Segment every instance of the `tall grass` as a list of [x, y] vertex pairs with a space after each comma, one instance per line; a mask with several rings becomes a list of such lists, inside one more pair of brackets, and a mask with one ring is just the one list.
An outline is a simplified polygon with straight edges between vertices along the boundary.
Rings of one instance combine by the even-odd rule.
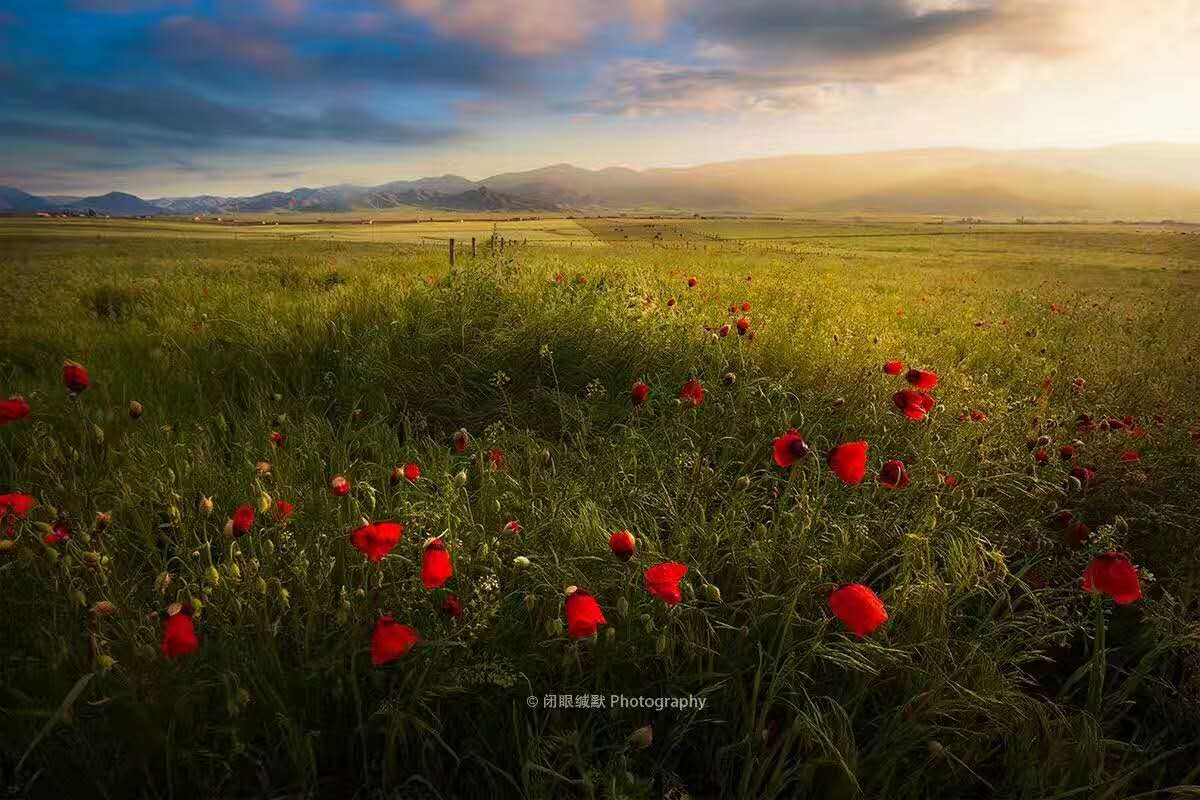
[[[647, 245], [583, 252], [515, 247], [446, 269], [440, 252], [366, 244], [6, 239], [0, 391], [24, 393], [35, 416], [0, 431], [0, 490], [33, 493], [41, 503], [0, 558], [0, 764], [5, 782], [32, 796], [318, 796], [731, 797], [1127, 797], [1176, 786], [1176, 796], [1198, 795], [1200, 680], [1197, 445], [1187, 431], [1199, 413], [1194, 256], [1173, 240], [1046, 234], [1046, 259], [1004, 258], [1002, 242], [898, 240], [759, 246], [722, 243], [704, 252]], [[901, 492], [838, 483], [817, 455], [848, 439], [869, 439], [871, 476], [885, 458], [904, 459], [914, 482]], [[1130, 606], [1097, 605], [1078, 582], [1091, 556], [1122, 549], [1143, 569], [1144, 600]], [[896, 415], [882, 362], [893, 357], [939, 372], [938, 407], [926, 425]], [[871, 585], [886, 602], [891, 620], [864, 640], [847, 632], [825, 606], [830, 589], [851, 580]], [[703, 711], [546, 710], [545, 695], [704, 696]], [[373, 623], [384, 612], [418, 629], [424, 641], [396, 664], [373, 669], [368, 648]], [[609, 621], [594, 640], [570, 641], [562, 623], [564, 586], [582, 586], [599, 600]], [[1079, 457], [1102, 477], [1095, 489], [1071, 489], [1062, 462], [1036, 467], [1027, 442], [1084, 440]], [[157, 649], [165, 607], [192, 602], [201, 646], [194, 655], [168, 662]], [[363, 519], [405, 522], [403, 542], [377, 566], [350, 547], [348, 532]], [[670, 610], [642, 589], [642, 570], [664, 559], [688, 564], [684, 603]], [[265, 497], [296, 503], [285, 525], [262, 513], [252, 534], [231, 542], [222, 529], [236, 506]], [[444, 536], [457, 571], [446, 589], [426, 592], [418, 579], [423, 539]], [[815, 454], [787, 472], [771, 464], [770, 441], [791, 426], [802, 429]], [[1136, 416], [1148, 435], [1074, 431], [1077, 414]], [[95, 385], [76, 400], [64, 395], [58, 371], [67, 357], [87, 365]], [[1069, 508], [1096, 530], [1083, 547], [1069, 547], [1052, 517]], [[754, 337], [714, 337], [733, 303], [749, 302]], [[607, 535], [632, 530], [639, 554], [626, 565], [608, 554]], [[38, 527], [63, 514], [73, 522], [73, 538], [48, 548]], [[709, 392], [700, 408], [680, 407], [676, 392], [692, 376]], [[391, 468], [419, 462], [423, 479], [391, 485]], [[634, 409], [627, 392], [636, 379], [652, 386], [648, 406]], [[450, 591], [465, 605], [457, 623], [439, 610]], [[335, 473], [355, 484], [347, 499], [327, 491]], [[465, 454], [450, 447], [458, 428], [473, 436]], [[629, 739], [643, 725], [654, 728], [649, 748]], [[1133, 245], [1129, 262], [1112, 262], [1115, 244]], [[503, 451], [503, 469], [488, 469], [487, 449]], [[969, 408], [987, 412], [984, 424], [959, 420]], [[102, 535], [92, 526], [97, 511], [113, 515]], [[90, 611], [102, 599], [118, 609], [106, 617]], [[285, 449], [271, 448], [271, 431], [286, 433]], [[1142, 463], [1118, 462], [1132, 446]]]

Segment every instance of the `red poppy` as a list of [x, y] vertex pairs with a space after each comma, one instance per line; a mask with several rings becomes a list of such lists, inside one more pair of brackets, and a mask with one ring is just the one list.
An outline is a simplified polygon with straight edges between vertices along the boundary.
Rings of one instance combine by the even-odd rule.
[[676, 304], [676, 298], [672, 297], [668, 299], [667, 304], [668, 308], [673, 308]]
[[333, 495], [339, 497], [345, 497], [351, 490], [351, 482], [342, 475], [335, 475], [330, 482], [330, 489]]
[[523, 532], [523, 526], [518, 520], [514, 519], [506, 523], [503, 528], [504, 532], [515, 535]]
[[906, 380], [918, 389], [929, 390], [937, 387], [939, 380], [938, 375], [931, 371], [915, 369], [910, 369], [906, 374]]
[[898, 490], [907, 487], [910, 483], [910, 479], [903, 461], [897, 460], [888, 460], [881, 467], [878, 480], [881, 485], [889, 489]]
[[1146, 435], [1146, 431], [1141, 425], [1135, 425], [1129, 428], [1129, 434], [1131, 438], [1138, 439], [1144, 438]]
[[686, 575], [689, 569], [686, 565], [674, 562], [665, 562], [651, 567], [646, 570], [644, 578], [645, 587], [648, 592], [671, 607], [682, 601], [682, 594], [679, 585], [680, 580]]
[[729, 324], [725, 323], [718, 331], [718, 335], [720, 338], [724, 338], [728, 336], [731, 331]]
[[948, 488], [955, 488], [958, 484], [958, 478], [952, 474], [940, 471], [938, 471], [937, 476], [940, 483]]
[[23, 420], [29, 417], [31, 409], [28, 403], [22, 395], [13, 395], [7, 399], [0, 401], [0, 426], [6, 425], [12, 422]]
[[735, 323], [739, 335], [746, 335], [750, 328], [750, 321], [745, 317], [740, 317]]
[[564, 612], [567, 620], [568, 634], [573, 640], [588, 637], [595, 634], [599, 626], [607, 622], [599, 605], [593, 596], [583, 590], [576, 588], [568, 594], [564, 602]]
[[249, 505], [242, 505], [236, 509], [232, 518], [231, 529], [232, 535], [236, 538], [240, 537], [248, 533], [251, 529], [255, 520], [255, 513], [253, 508]]
[[1097, 425], [1090, 414], [1083, 413], [1078, 416], [1076, 424], [1076, 430], [1081, 433], [1091, 433], [1096, 429]]
[[687, 284], [689, 288], [694, 288], [698, 282], [696, 277], [692, 276], [687, 278]]
[[936, 404], [935, 398], [927, 392], [909, 389], [897, 391], [893, 396], [893, 401], [897, 408], [908, 418], [917, 421], [925, 420]]
[[461, 453], [466, 451], [470, 444], [470, 435], [464, 430], [461, 429], [455, 433], [453, 439], [453, 446], [456, 452]]
[[1039, 448], [1035, 454], [1035, 459], [1038, 464], [1044, 464], [1048, 463], [1050, 457], [1049, 454], [1045, 448]]
[[632, 403], [636, 406], [641, 406], [645, 404], [649, 392], [649, 388], [647, 384], [641, 381], [637, 381], [632, 385], [630, 393]]
[[1064, 522], [1064, 537], [1067, 544], [1073, 548], [1078, 548], [1083, 546], [1092, 535], [1092, 530], [1085, 522], [1069, 512], [1064, 512], [1066, 515]]
[[687, 380], [681, 389], [678, 397], [685, 402], [690, 402], [693, 407], [698, 407], [703, 403], [705, 396], [705, 392], [700, 382], [694, 378]]
[[397, 545], [404, 533], [404, 526], [397, 522], [381, 522], [364, 525], [351, 533], [351, 543], [373, 562], [378, 562]]
[[1062, 308], [1059, 304], [1055, 303], [1050, 303], [1050, 311], [1053, 313], [1062, 313]]
[[737, 313], [737, 305], [735, 304], [731, 304], [728, 308], [728, 312], [732, 315]]
[[988, 418], [985, 413], [976, 409], [971, 409], [963, 416], [963, 421], [968, 421], [979, 423], [986, 422]]
[[1070, 475], [1078, 480], [1084, 487], [1088, 487], [1094, 482], [1096, 475], [1095, 470], [1084, 467], [1076, 467], [1071, 470]]
[[274, 504], [274, 518], [277, 523], [282, 523], [288, 520], [294, 511], [294, 505], [286, 500], [276, 500]]
[[190, 615], [182, 611], [166, 617], [164, 624], [161, 645], [161, 651], [164, 657], [172, 659], [192, 653], [198, 648], [198, 639], [196, 635], [193, 621]]
[[505, 459], [502, 451], [498, 448], [491, 448], [488, 453], [489, 468], [493, 471], [498, 471], [503, 467]]
[[424, 586], [427, 590], [432, 590], [441, 586], [452, 576], [453, 570], [450, 558], [443, 539], [438, 537], [425, 546], [421, 572], [421, 579]]
[[885, 362], [882, 369], [884, 373], [891, 376], [898, 376], [904, 369], [904, 363], [899, 360]]
[[611, 534], [609, 541], [610, 550], [620, 561], [628, 561], [634, 554], [636, 547], [636, 541], [632, 534], [626, 530], [621, 530]]
[[741, 310], [748, 313], [751, 309], [751, 305], [749, 301], [743, 301], [741, 305]]
[[1120, 457], [1120, 461], [1126, 463], [1136, 463], [1141, 461], [1140, 455], [1137, 451], [1129, 450], [1121, 453]]
[[377, 620], [372, 636], [371, 648], [372, 662], [373, 666], [377, 667], [400, 658], [408, 652], [420, 639], [416, 631], [408, 625], [398, 623], [389, 615], [384, 615]]
[[830, 594], [828, 604], [833, 613], [859, 638], [869, 635], [889, 618], [883, 603], [873, 590], [862, 584], [854, 583], [840, 587]]
[[87, 389], [90, 385], [90, 378], [85, 368], [76, 362], [70, 361], [66, 361], [63, 366], [63, 380], [65, 387], [73, 394], [78, 395]]
[[286, 436], [282, 433], [278, 431], [273, 431], [270, 435], [271, 444], [278, 449], [284, 449], [286, 444]]
[[829, 466], [838, 478], [848, 485], [855, 485], [861, 482], [865, 476], [869, 443], [865, 441], [857, 441], [839, 445], [830, 452], [827, 459]]
[[7, 520], [6, 533], [9, 538], [14, 537], [16, 519], [25, 519], [29, 511], [36, 503], [35, 497], [17, 493], [0, 495], [0, 522]]
[[42, 538], [45, 545], [55, 545], [70, 538], [72, 531], [72, 527], [69, 520], [64, 517], [60, 517], [52, 524], [51, 531]]
[[805, 458], [810, 452], [809, 446], [797, 429], [789, 429], [786, 433], [774, 439], [772, 445], [774, 462], [780, 467], [787, 468], [793, 465], [798, 460]]
[[1068, 444], [1060, 447], [1059, 453], [1062, 460], [1067, 461], [1071, 460], [1075, 454], [1075, 450], [1073, 446]]
[[444, 601], [441, 608], [442, 612], [453, 619], [457, 619], [461, 618], [463, 611], [462, 603], [457, 595], [449, 595]]
[[419, 465], [415, 463], [409, 463], [404, 465], [403, 470], [403, 477], [411, 484], [415, 484], [420, 478], [422, 473]]
[[1122, 605], [1137, 601], [1142, 595], [1136, 568], [1132, 564], [1126, 555], [1115, 552], [1110, 552], [1096, 556], [1086, 569], [1082, 581], [1083, 590], [1090, 593], [1099, 592], [1111, 596], [1117, 604]]

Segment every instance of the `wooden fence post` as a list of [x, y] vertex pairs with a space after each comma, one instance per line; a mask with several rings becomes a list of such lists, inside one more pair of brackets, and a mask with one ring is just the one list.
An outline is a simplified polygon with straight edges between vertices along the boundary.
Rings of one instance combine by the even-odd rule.
[[453, 267], [455, 263], [455, 239], [450, 237], [449, 242], [449, 264]]
[[471, 237], [471, 255], [473, 259], [476, 257], [476, 237]]

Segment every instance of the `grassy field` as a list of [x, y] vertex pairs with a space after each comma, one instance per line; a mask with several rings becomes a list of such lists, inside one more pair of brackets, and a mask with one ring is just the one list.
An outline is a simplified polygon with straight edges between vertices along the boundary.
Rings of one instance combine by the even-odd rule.
[[[0, 786], [15, 797], [1101, 798], [1200, 797], [1200, 318], [1200, 235], [1155, 226], [963, 226], [908, 222], [616, 219], [239, 226], [164, 221], [0, 221], [0, 397], [23, 394], [31, 415], [0, 428], [0, 492], [36, 498], [25, 518], [9, 512], [0, 531]], [[1142, 597], [1126, 604], [1080, 586], [1093, 558], [1113, 551], [1135, 564]], [[861, 638], [830, 609], [830, 593], [848, 583], [870, 587], [889, 619]], [[901, 415], [893, 396], [910, 385], [882, 369], [892, 359], [939, 375], [934, 408], [923, 422]], [[594, 596], [606, 620], [594, 635], [572, 637], [564, 613], [567, 586]], [[377, 563], [356, 549], [354, 530], [387, 520], [404, 523], [403, 539]], [[832, 472], [825, 453], [853, 440], [869, 442], [865, 480], [850, 486]], [[421, 640], [400, 658], [375, 666], [381, 615], [414, 628]], [[613, 696], [704, 699], [704, 708], [546, 708]], [[646, 590], [644, 571], [666, 561], [688, 566], [676, 606]], [[455, 573], [438, 589], [422, 585], [423, 543], [441, 537]], [[812, 449], [788, 468], [774, 462], [773, 441], [795, 427]], [[447, 267], [444, 238], [480, 238], [479, 257]], [[196, 634], [195, 650], [182, 656], [163, 639], [185, 617]], [[62, 384], [65, 360], [85, 366], [91, 386], [74, 396]], [[890, 490], [877, 478], [887, 460], [903, 460], [910, 484]], [[609, 535], [623, 529], [636, 537], [636, 555], [624, 562], [610, 552]], [[257, 510], [253, 527], [235, 539], [226, 525], [242, 504]], [[702, 405], [678, 399], [689, 378], [705, 387]], [[418, 481], [391, 477], [405, 463], [421, 466]], [[644, 406], [630, 398], [636, 381], [650, 387]], [[334, 475], [350, 481], [344, 497], [330, 491]], [[495, 231], [511, 243], [499, 250], [483, 240]]]

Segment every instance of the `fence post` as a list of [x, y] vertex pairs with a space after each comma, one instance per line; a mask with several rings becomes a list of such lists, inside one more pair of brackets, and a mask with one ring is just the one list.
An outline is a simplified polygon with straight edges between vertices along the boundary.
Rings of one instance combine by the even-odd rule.
[[476, 257], [476, 237], [471, 237], [471, 255], [473, 259]]
[[454, 267], [455, 261], [455, 239], [450, 237], [449, 242], [449, 260], [450, 266]]

